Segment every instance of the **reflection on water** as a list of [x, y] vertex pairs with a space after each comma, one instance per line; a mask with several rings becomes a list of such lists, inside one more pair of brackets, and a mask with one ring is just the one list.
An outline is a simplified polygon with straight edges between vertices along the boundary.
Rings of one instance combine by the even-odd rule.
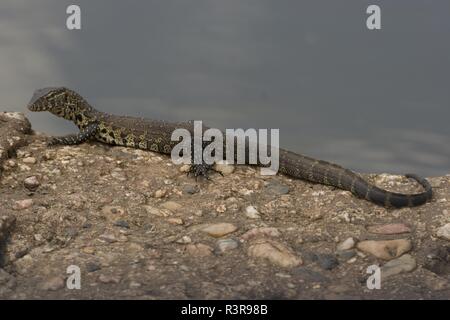
[[[416, 0], [378, 1], [382, 9], [382, 31], [365, 30], [365, 9], [368, 4], [363, 1], [303, 1], [237, 0], [105, 1], [77, 1], [82, 10], [82, 31], [68, 31], [65, 27], [65, 9], [72, 2], [51, 0], [3, 0], [0, 4], [0, 110], [25, 111], [25, 106], [35, 89], [51, 85], [64, 85], [77, 90], [98, 109], [112, 113], [133, 115], [171, 120], [203, 120], [208, 125], [223, 128], [247, 127], [280, 128], [281, 145], [295, 151], [339, 163], [356, 170], [367, 172], [415, 172], [426, 175], [441, 175], [450, 172], [449, 126], [450, 108], [449, 71], [450, 67], [450, 36], [449, 2], [427, 2]], [[37, 130], [57, 134], [74, 131], [73, 125], [47, 114], [30, 114], [30, 119]]]

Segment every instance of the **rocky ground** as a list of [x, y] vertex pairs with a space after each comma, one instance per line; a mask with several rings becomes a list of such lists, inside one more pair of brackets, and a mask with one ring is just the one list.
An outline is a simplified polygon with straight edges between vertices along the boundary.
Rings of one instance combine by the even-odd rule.
[[[46, 136], [31, 133], [28, 121], [20, 114], [0, 113], [0, 166], [2, 170], [0, 181], [0, 298], [8, 299], [65, 298], [191, 299], [450, 299], [450, 175], [429, 179], [436, 190], [433, 202], [417, 208], [385, 209], [354, 197], [349, 192], [279, 176], [263, 177], [256, 168], [244, 166], [218, 166], [225, 176], [214, 174], [211, 181], [197, 180], [186, 176], [187, 167], [173, 165], [169, 158], [155, 153], [88, 142], [79, 146], [46, 148]], [[385, 189], [405, 192], [419, 191], [420, 187], [403, 177], [382, 174], [366, 177]], [[367, 288], [367, 268], [372, 265], [381, 266], [381, 289]], [[81, 273], [81, 289], [68, 289], [66, 284], [71, 274], [67, 272], [68, 266], [79, 266]]]

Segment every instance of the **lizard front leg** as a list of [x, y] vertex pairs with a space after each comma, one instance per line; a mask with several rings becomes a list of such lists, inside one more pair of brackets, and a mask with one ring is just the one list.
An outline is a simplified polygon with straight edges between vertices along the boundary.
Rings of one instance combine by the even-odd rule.
[[98, 129], [98, 123], [94, 122], [93, 122], [89, 124], [84, 128], [77, 134], [72, 134], [60, 137], [54, 137], [50, 140], [48, 144], [49, 146], [60, 145], [73, 145], [80, 144], [87, 141], [88, 140], [93, 137], [97, 133]]

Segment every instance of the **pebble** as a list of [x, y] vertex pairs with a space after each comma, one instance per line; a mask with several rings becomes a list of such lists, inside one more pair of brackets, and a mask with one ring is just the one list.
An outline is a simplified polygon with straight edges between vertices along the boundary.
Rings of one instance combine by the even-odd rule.
[[408, 254], [405, 254], [400, 257], [392, 260], [383, 265], [381, 269], [381, 275], [382, 279], [384, 279], [397, 274], [413, 271], [416, 267], [416, 261], [412, 256]]
[[142, 285], [142, 284], [136, 281], [131, 281], [129, 284], [129, 288], [132, 289], [136, 289], [141, 287]]
[[354, 257], [356, 255], [356, 251], [352, 249], [348, 250], [337, 251], [336, 256], [337, 254], [337, 257], [345, 261], [347, 261]]
[[183, 165], [182, 165], [179, 170], [180, 170], [180, 172], [186, 173], [190, 171], [190, 168], [191, 166], [187, 164]]
[[219, 254], [235, 249], [239, 246], [238, 240], [237, 242], [236, 240], [229, 238], [225, 239], [219, 239], [216, 243], [215, 252]]
[[405, 253], [411, 250], [412, 245], [410, 240], [406, 239], [397, 239], [395, 240], [380, 240], [378, 241], [374, 240], [370, 240], [362, 241], [357, 244], [357, 248], [363, 252], [371, 254], [376, 257], [381, 259], [388, 260], [399, 257]]
[[273, 194], [280, 195], [286, 194], [290, 191], [289, 187], [277, 181], [272, 181], [268, 183], [265, 188], [266, 190], [267, 191]]
[[194, 194], [198, 192], [199, 190], [197, 186], [195, 185], [185, 185], [182, 190], [184, 194]]
[[106, 233], [108, 234], [103, 234], [99, 236], [99, 239], [105, 242], [109, 243], [113, 243], [118, 241], [116, 237], [112, 234]]
[[115, 284], [119, 283], [121, 279], [120, 278], [119, 276], [107, 275], [102, 274], [98, 276], [98, 281], [105, 284]]
[[273, 227], [261, 227], [259, 228], [254, 228], [248, 231], [241, 236], [241, 239], [246, 240], [248, 240], [252, 238], [263, 237], [269, 236], [270, 237], [279, 237], [280, 233], [278, 229]]
[[183, 207], [182, 205], [174, 201], [167, 201], [163, 203], [162, 206], [164, 208], [171, 211], [177, 211]]
[[368, 226], [367, 228], [368, 232], [376, 234], [382, 234], [389, 235], [396, 234], [409, 233], [411, 232], [411, 228], [405, 224], [401, 223], [393, 223], [391, 224], [380, 225], [376, 225]]
[[228, 175], [234, 172], [235, 168], [236, 167], [232, 164], [229, 164], [225, 162], [222, 161], [215, 164], [214, 169], [224, 175]]
[[200, 230], [204, 232], [211, 236], [216, 237], [221, 237], [225, 235], [229, 234], [237, 230], [238, 228], [234, 225], [230, 223], [217, 223], [215, 224], [210, 224]]
[[40, 185], [40, 183], [36, 176], [32, 176], [27, 178], [24, 180], [24, 187], [31, 191], [35, 191]]
[[258, 219], [260, 218], [260, 214], [259, 213], [254, 206], [248, 206], [246, 207], [246, 211], [245, 213], [248, 218], [253, 219]]
[[191, 237], [187, 236], [183, 236], [183, 237], [177, 240], [176, 243], [181, 244], [188, 244], [192, 242], [192, 241]]
[[33, 205], [33, 200], [31, 199], [26, 199], [24, 200], [20, 200], [15, 202], [13, 206], [13, 209], [16, 210], [23, 210], [29, 208]]
[[317, 257], [317, 262], [321, 268], [327, 270], [331, 270], [338, 266], [339, 263], [337, 259], [334, 255], [330, 254], [318, 254]]
[[17, 166], [15, 165], [17, 165], [15, 161], [11, 159], [8, 159], [5, 163], [5, 167], [8, 168], [13, 168]]
[[198, 244], [188, 244], [186, 247], [186, 252], [192, 256], [201, 257], [209, 256], [213, 254], [213, 248], [210, 247], [210, 246], [200, 243], [196, 243]]
[[35, 164], [37, 162], [35, 158], [33, 157], [25, 157], [27, 158], [23, 158], [22, 162], [28, 164]]
[[282, 243], [271, 240], [260, 240], [248, 247], [248, 255], [251, 257], [268, 260], [270, 262], [275, 265], [286, 268], [291, 268], [296, 267], [302, 264], [302, 260], [293, 253], [292, 250], [287, 247]]
[[97, 271], [101, 269], [101, 265], [100, 265], [97, 263], [92, 262], [88, 262], [86, 265], [86, 271], [90, 273], [93, 272]]
[[113, 225], [119, 227], [129, 229], [129, 227], [130, 227], [128, 222], [124, 220], [118, 220], [116, 221], [115, 221]]
[[156, 198], [160, 198], [164, 197], [167, 193], [167, 191], [163, 189], [158, 189], [160, 190], [156, 190], [154, 194], [155, 199]]
[[124, 209], [118, 206], [106, 206], [102, 208], [102, 213], [106, 215], [121, 215], [124, 213]]
[[171, 213], [171, 211], [162, 209], [162, 210], [155, 207], [149, 205], [145, 205], [144, 208], [148, 214], [149, 214], [162, 217], [166, 217], [170, 215]]
[[339, 244], [337, 246], [337, 250], [340, 251], [344, 251], [349, 250], [353, 248], [354, 248], [355, 244], [355, 240], [351, 237], [348, 238]]
[[423, 267], [438, 275], [445, 276], [450, 274], [450, 246], [442, 246], [438, 247], [432, 247], [427, 249], [426, 256], [426, 260]]
[[84, 253], [89, 254], [94, 254], [95, 252], [95, 248], [93, 247], [91, 247], [87, 246], [89, 247], [84, 247], [80, 250]]
[[60, 277], [62, 276], [57, 276], [55, 277], [49, 278], [49, 279], [43, 282], [42, 282], [40, 286], [41, 290], [52, 291], [54, 291], [59, 290], [63, 288], [65, 284], [64, 278]]
[[183, 225], [184, 221], [180, 218], [169, 218], [167, 219], [168, 223], [175, 225]]
[[437, 229], [436, 234], [438, 237], [443, 239], [450, 240], [450, 223], [448, 223], [443, 226]]
[[216, 208], [216, 212], [221, 213], [222, 213], [226, 212], [227, 208], [226, 208], [225, 204], [222, 204], [217, 207]]

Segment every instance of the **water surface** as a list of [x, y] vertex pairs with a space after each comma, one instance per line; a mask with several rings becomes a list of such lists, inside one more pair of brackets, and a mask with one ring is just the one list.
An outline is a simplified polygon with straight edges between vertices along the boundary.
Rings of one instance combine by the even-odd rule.
[[27, 113], [35, 129], [52, 134], [64, 134], [76, 130], [72, 124], [48, 114], [29, 114], [25, 106], [35, 89], [51, 85], [62, 85], [78, 90], [95, 108], [107, 112], [170, 120], [202, 120], [208, 125], [223, 129], [240, 127], [279, 128], [281, 145], [294, 151], [331, 161], [362, 172], [417, 173], [428, 176], [447, 174], [450, 170], [449, 120], [450, 116], [450, 2], [409, 0], [377, 1], [382, 10], [382, 31], [368, 31], [365, 25], [367, 1], [226, 0], [110, 1], [77, 1], [82, 11], [82, 31], [68, 31], [65, 26], [66, 8], [72, 1], [40, 0], [3, 0], [0, 4], [0, 110], [22, 111]]

